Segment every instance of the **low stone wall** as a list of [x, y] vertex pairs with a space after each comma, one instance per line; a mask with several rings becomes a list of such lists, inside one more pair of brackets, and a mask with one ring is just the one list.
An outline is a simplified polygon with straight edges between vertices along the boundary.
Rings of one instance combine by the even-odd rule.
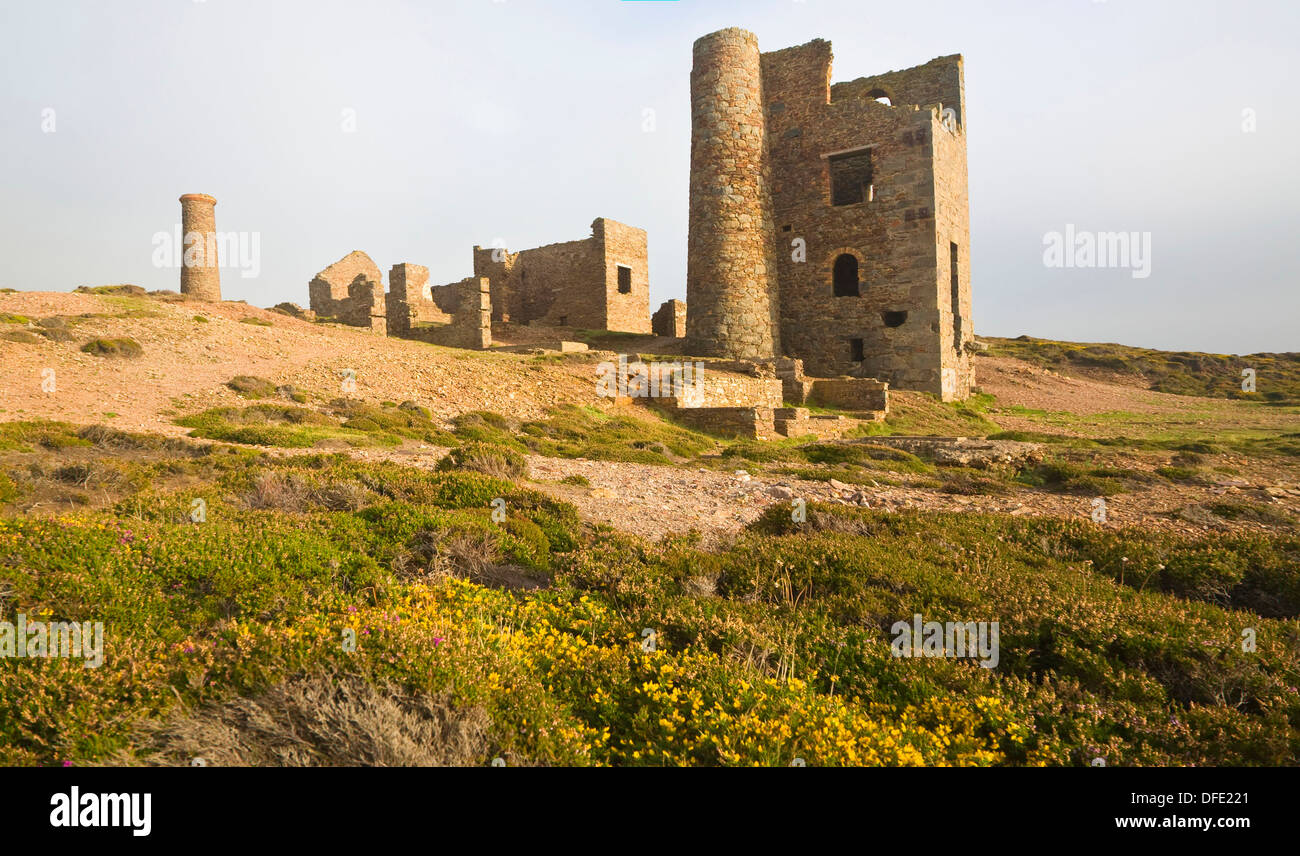
[[837, 415], [812, 415], [807, 408], [781, 408], [774, 411], [776, 433], [788, 437], [799, 437], [811, 435], [822, 440], [839, 438], [857, 422]]
[[672, 409], [671, 414], [674, 419], [690, 428], [723, 437], [733, 437], [749, 439], [769, 439], [776, 434], [773, 412], [771, 407], [698, 407]]
[[808, 402], [822, 406], [851, 411], [887, 411], [887, 398], [888, 384], [869, 378], [831, 378], [829, 379], [813, 379]]

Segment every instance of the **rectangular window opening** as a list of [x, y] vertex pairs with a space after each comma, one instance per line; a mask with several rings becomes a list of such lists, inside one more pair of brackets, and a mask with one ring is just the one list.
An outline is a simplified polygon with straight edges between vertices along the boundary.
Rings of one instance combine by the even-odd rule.
[[958, 244], [950, 241], [950, 270], [951, 308], [953, 319], [953, 329], [954, 347], [960, 350], [962, 339], [961, 309], [960, 300], [959, 251]]
[[851, 348], [851, 361], [859, 363], [864, 362], [865, 358], [864, 345], [864, 339], [860, 338], [849, 339]]
[[630, 267], [619, 265], [617, 267], [617, 282], [618, 292], [624, 294], [631, 293], [632, 287], [632, 272]]
[[828, 157], [831, 188], [831, 202], [833, 206], [851, 205], [871, 201], [874, 195], [871, 150], [868, 148], [830, 156]]

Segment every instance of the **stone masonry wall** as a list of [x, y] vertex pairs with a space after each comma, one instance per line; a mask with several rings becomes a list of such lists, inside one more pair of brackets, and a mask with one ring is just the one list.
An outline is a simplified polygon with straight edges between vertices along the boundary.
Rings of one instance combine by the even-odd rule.
[[[426, 267], [407, 263], [394, 265], [390, 270], [386, 305], [389, 335], [407, 336], [415, 326], [426, 323], [445, 324], [453, 320], [451, 314], [441, 309], [432, 298], [432, 290], [428, 283], [429, 273]], [[451, 287], [439, 287], [440, 292]]]
[[432, 292], [443, 296], [443, 301], [435, 312], [448, 309], [446, 323], [433, 319], [412, 325], [404, 337], [445, 346], [480, 350], [492, 347], [491, 324], [492, 309], [489, 280], [485, 277], [470, 277], [460, 282], [432, 288]]
[[[599, 217], [592, 224], [592, 237], [513, 252], [498, 248], [474, 247], [474, 273], [491, 281], [493, 320], [525, 324], [536, 322], [547, 325], [641, 333], [650, 333], [647, 238], [644, 230]], [[620, 292], [619, 266], [626, 268], [629, 291]]]
[[652, 331], [655, 335], [679, 338], [684, 338], [686, 329], [686, 302], [678, 300], [670, 300], [664, 302], [651, 318]]
[[692, 121], [687, 287], [687, 350], [700, 355], [769, 360], [781, 352], [772, 232], [772, 205], [764, 128], [764, 91], [757, 38], [751, 33], [734, 27], [705, 36], [695, 41], [690, 82]]
[[370, 257], [363, 252], [354, 251], [315, 275], [309, 284], [310, 309], [319, 317], [328, 317], [351, 326], [367, 327], [378, 332], [386, 331], [387, 323], [382, 274]]
[[[854, 375], [876, 377], [898, 387], [942, 393], [943, 352], [941, 307], [948, 303], [937, 290], [940, 265], [936, 234], [936, 171], [949, 167], [937, 160], [934, 142], [938, 109], [893, 101], [894, 107], [876, 101], [877, 97], [903, 98], [948, 91], [960, 93], [960, 57], [943, 58], [917, 68], [830, 86], [831, 52], [829, 43], [819, 39], [808, 44], [762, 55], [774, 189], [773, 201], [778, 233], [782, 329], [787, 353], [803, 358], [810, 376]], [[859, 203], [832, 205], [831, 155], [869, 149], [870, 189]], [[857, 265], [857, 294], [837, 295], [833, 284], [836, 259], [849, 255]], [[796, 260], [790, 248], [796, 238], [806, 245], [806, 261]], [[946, 91], [942, 84], [947, 77], [957, 81]], [[965, 213], [953, 207], [949, 215], [957, 219]]]

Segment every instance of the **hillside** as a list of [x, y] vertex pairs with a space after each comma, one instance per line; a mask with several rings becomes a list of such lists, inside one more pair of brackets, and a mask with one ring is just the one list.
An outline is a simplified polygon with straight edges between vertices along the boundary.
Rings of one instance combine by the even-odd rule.
[[[1182, 395], [1264, 401], [1285, 404], [1300, 404], [1300, 353], [1258, 353], [1241, 356], [1190, 352], [1170, 352], [1113, 344], [1063, 342], [1022, 336], [1013, 339], [985, 337], [989, 355], [1011, 357], [1069, 375], [1099, 378], [1118, 384], [1139, 386], [1151, 390]], [[1255, 370], [1255, 392], [1242, 391], [1243, 370]]]
[[[726, 439], [676, 426], [647, 408], [594, 397], [594, 364], [612, 352], [564, 355], [444, 349], [230, 303], [205, 304], [167, 296], [0, 293], [0, 591], [0, 613], [105, 623], [104, 665], [22, 659], [0, 674], [0, 761], [12, 764], [362, 763], [541, 764], [948, 764], [971, 765], [1293, 764], [1300, 760], [1300, 407], [1285, 403], [1158, 391], [1066, 363], [1056, 369], [994, 349], [976, 363], [982, 394], [954, 405], [918, 393], [893, 393], [889, 418], [843, 441]], [[936, 621], [999, 623], [998, 663], [891, 655], [892, 627], [919, 614]], [[44, 369], [54, 369], [55, 391], [42, 391]]]

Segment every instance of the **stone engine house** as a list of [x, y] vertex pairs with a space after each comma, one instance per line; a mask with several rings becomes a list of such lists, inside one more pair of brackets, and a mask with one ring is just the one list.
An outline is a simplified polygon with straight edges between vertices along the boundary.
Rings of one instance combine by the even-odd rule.
[[590, 238], [558, 243], [512, 253], [500, 247], [492, 248], [474, 247], [474, 275], [490, 280], [493, 321], [580, 328], [650, 334], [647, 232], [606, 218], [597, 218], [592, 224]]
[[748, 360], [799, 359], [809, 377], [874, 377], [895, 387], [936, 393], [946, 400], [966, 398], [973, 386], [969, 230], [963, 65], [960, 55], [939, 58], [913, 68], [831, 84], [831, 43], [822, 40], [761, 54], [755, 35], [733, 27], [703, 37], [695, 42], [691, 78], [692, 124], [686, 325], [687, 352]]

